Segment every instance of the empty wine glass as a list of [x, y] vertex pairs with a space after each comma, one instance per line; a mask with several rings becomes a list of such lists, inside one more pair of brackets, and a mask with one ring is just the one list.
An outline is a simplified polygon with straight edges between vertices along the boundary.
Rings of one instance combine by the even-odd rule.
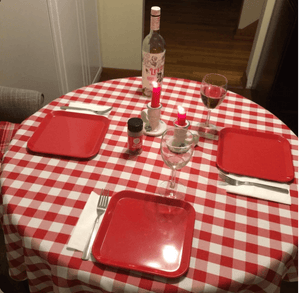
[[222, 75], [214, 73], [212, 73], [204, 76], [201, 84], [200, 93], [201, 98], [203, 103], [208, 110], [206, 121], [203, 123], [199, 123], [199, 135], [208, 138], [212, 139], [217, 133], [217, 127], [210, 123], [210, 119], [211, 109], [214, 109], [220, 105], [224, 99], [226, 95], [227, 91], [227, 86], [228, 82], [226, 77]]
[[162, 136], [160, 146], [161, 155], [164, 162], [172, 171], [171, 179], [168, 181], [163, 181], [160, 185], [158, 189], [158, 193], [163, 196], [179, 199], [183, 199], [185, 192], [185, 187], [181, 184], [180, 184], [176, 178], [176, 170], [178, 170], [185, 166], [190, 160], [192, 156], [194, 148], [194, 136], [188, 129], [173, 127], [175, 128], [170, 128], [165, 131]]

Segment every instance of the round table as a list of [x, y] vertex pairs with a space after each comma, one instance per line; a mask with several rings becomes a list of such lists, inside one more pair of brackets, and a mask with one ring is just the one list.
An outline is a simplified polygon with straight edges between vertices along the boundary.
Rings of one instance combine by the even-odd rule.
[[[82, 252], [67, 249], [70, 236], [92, 191], [100, 194], [102, 188], [110, 189], [110, 195], [121, 190], [134, 190], [154, 194], [160, 181], [168, 179], [171, 170], [163, 163], [159, 149], [160, 137], [144, 136], [143, 151], [135, 160], [128, 160], [122, 155], [127, 149], [127, 122], [130, 117], [139, 117], [149, 100], [141, 95], [141, 77], [111, 80], [94, 84], [76, 90], [56, 99], [23, 122], [3, 159], [1, 180], [3, 205], [1, 216], [10, 267], [10, 275], [17, 280], [28, 279], [31, 292], [279, 292], [282, 279], [293, 281], [297, 280], [298, 211], [297, 172], [290, 186], [291, 205], [284, 204], [228, 193], [218, 185], [219, 178], [216, 163], [218, 141], [200, 138], [199, 146], [195, 148], [192, 160], [177, 175], [188, 189], [185, 198], [194, 208], [196, 215], [189, 268], [186, 274], [176, 279], [170, 279], [107, 266], [96, 262], [81, 260]], [[27, 142], [48, 113], [59, 110], [61, 106], [77, 101], [114, 107], [108, 117], [110, 124], [99, 153], [90, 160], [79, 160], [60, 157], [33, 154], [27, 150]], [[268, 111], [242, 96], [230, 92], [222, 104], [211, 112], [211, 121], [220, 128], [232, 127], [278, 134], [287, 139], [291, 145], [293, 164], [297, 167], [298, 157], [298, 139], [285, 124]], [[207, 111], [199, 98], [200, 82], [166, 77], [163, 84], [161, 100], [162, 106], [161, 119], [171, 127], [177, 116], [177, 105], [184, 106], [190, 123], [196, 123], [205, 118]]]

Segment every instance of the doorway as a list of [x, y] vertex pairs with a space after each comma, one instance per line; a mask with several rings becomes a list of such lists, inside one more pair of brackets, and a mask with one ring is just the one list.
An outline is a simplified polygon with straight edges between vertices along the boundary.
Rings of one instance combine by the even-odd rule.
[[253, 39], [240, 39], [235, 38], [243, 1], [237, 0], [145, 0], [144, 37], [149, 33], [150, 25], [150, 13], [151, 7], [157, 5], [161, 7], [161, 21], [160, 32], [166, 42], [166, 51], [165, 76], [201, 81], [204, 75], [210, 72], [215, 72], [223, 74], [228, 78], [229, 85], [234, 88], [244, 88], [242, 80], [246, 70], [253, 42]]

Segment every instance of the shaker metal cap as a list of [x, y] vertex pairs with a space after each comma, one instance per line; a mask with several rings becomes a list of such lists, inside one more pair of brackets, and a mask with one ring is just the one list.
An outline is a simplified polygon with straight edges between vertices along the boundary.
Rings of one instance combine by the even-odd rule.
[[128, 121], [128, 130], [132, 132], [140, 132], [143, 128], [143, 120], [141, 118], [133, 117], [135, 118], [130, 118]]

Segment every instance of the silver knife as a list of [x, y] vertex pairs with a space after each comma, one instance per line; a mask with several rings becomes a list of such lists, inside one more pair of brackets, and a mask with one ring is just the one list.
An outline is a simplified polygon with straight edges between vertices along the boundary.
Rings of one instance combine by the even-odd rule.
[[104, 110], [100, 111], [93, 110], [91, 109], [78, 107], [68, 106], [61, 106], [60, 108], [64, 110], [70, 109], [71, 110], [87, 111], [90, 111], [96, 113], [94, 114], [102, 115], [106, 113], [112, 109], [112, 107], [110, 107]]

